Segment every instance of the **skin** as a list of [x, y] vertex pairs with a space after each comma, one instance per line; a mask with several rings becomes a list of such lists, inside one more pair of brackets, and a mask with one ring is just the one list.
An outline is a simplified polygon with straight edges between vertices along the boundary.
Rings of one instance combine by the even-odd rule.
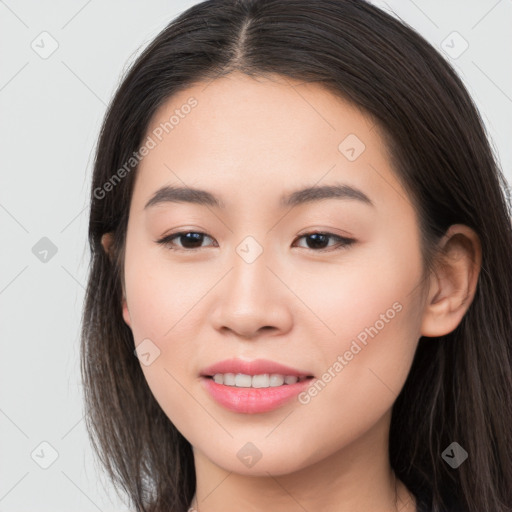
[[[126, 244], [123, 318], [132, 330], [136, 346], [148, 337], [161, 353], [149, 366], [141, 366], [151, 390], [168, 417], [193, 446], [197, 485], [192, 507], [205, 512], [245, 510], [313, 511], [415, 511], [414, 498], [399, 480], [395, 505], [395, 479], [388, 460], [388, 440], [391, 408], [406, 379], [420, 336], [439, 336], [451, 332], [459, 324], [474, 296], [482, 255], [477, 235], [468, 227], [454, 224], [440, 242], [448, 258], [424, 281], [418, 219], [410, 199], [394, 173], [380, 132], [367, 115], [314, 83], [302, 83], [283, 77], [252, 78], [234, 73], [206, 84], [202, 82], [170, 98], [156, 113], [149, 126], [148, 135], [193, 95], [199, 104], [140, 162], [129, 212]], [[217, 404], [202, 388], [199, 375], [206, 366], [231, 357], [272, 359], [320, 378], [365, 328], [371, 326], [397, 302], [403, 307], [307, 405], [295, 399], [276, 410], [259, 414], [234, 413]], [[285, 209], [278, 207], [280, 195], [307, 185], [329, 185], [338, 182], [359, 188], [373, 201], [373, 207], [353, 199], [328, 199]], [[222, 198], [226, 210], [196, 204], [168, 203], [144, 209], [146, 203], [163, 184], [204, 188]], [[198, 249], [173, 250], [154, 241], [178, 230], [206, 233]], [[325, 251], [316, 248], [304, 234], [317, 230], [354, 238], [354, 244], [337, 249], [337, 239], [327, 239]], [[337, 146], [350, 134], [355, 134], [367, 146], [357, 159], [350, 162]], [[244, 261], [235, 249], [250, 234], [264, 251], [252, 264]], [[261, 459], [249, 469], [236, 455], [249, 440], [261, 451]], [[105, 234], [102, 244], [109, 251], [112, 234]], [[174, 239], [177, 249], [188, 240]]]

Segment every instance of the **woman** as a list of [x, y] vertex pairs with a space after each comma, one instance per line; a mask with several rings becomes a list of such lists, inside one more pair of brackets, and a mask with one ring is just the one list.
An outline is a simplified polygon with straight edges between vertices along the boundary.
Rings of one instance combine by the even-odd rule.
[[414, 511], [512, 511], [512, 399], [511, 356], [512, 310], [512, 232], [506, 183], [496, 163], [475, 106], [455, 72], [421, 36], [377, 8], [361, 0], [219, 1], [199, 2], [171, 22], [146, 49], [126, 75], [107, 112], [98, 145], [92, 185], [89, 232], [92, 260], [83, 319], [82, 366], [89, 432], [102, 463], [139, 511], [231, 510]]

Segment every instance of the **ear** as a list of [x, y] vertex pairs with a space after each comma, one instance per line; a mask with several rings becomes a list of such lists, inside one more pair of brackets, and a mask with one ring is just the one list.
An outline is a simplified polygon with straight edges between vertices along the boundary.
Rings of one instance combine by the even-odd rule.
[[113, 232], [107, 232], [102, 235], [101, 239], [101, 243], [103, 247], [103, 248], [108, 255], [111, 261], [112, 261], [113, 257], [112, 245], [114, 237], [113, 236]]
[[[109, 232], [103, 234], [101, 238], [101, 243], [105, 251], [108, 255], [112, 262], [114, 257], [112, 244], [113, 240], [113, 232]], [[122, 312], [123, 318], [126, 324], [131, 328], [131, 318], [128, 309], [126, 299], [126, 294], [125, 290], [124, 283], [122, 283], [122, 293], [123, 297], [122, 302]]]
[[421, 330], [421, 336], [434, 337], [445, 335], [451, 332], [458, 326], [473, 300], [475, 293], [481, 266], [481, 244], [478, 236], [470, 227], [460, 224], [455, 224], [449, 228], [439, 243], [441, 250], [440, 258], [431, 277], [429, 290], [422, 319]]

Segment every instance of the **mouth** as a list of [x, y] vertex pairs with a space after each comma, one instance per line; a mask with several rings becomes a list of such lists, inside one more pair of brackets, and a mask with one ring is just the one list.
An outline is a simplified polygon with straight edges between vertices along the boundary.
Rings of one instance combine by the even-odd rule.
[[209, 396], [219, 405], [233, 412], [251, 414], [269, 412], [286, 404], [308, 387], [315, 378], [312, 374], [270, 360], [259, 360], [247, 361], [237, 358], [217, 363], [203, 370], [200, 375], [203, 387]]

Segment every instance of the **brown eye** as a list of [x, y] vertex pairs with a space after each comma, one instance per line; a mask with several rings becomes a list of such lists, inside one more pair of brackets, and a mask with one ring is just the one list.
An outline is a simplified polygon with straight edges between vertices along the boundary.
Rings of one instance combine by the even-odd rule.
[[[205, 238], [211, 238], [203, 232], [184, 231], [186, 232], [180, 232], [169, 235], [156, 242], [165, 246], [169, 246], [173, 250], [191, 250], [203, 248], [201, 245]], [[181, 246], [179, 245], [176, 247], [175, 239], [179, 239]]]
[[337, 235], [331, 233], [321, 232], [311, 232], [313, 233], [308, 233], [299, 237], [299, 240], [303, 238], [307, 239], [307, 249], [319, 252], [327, 250], [332, 250], [327, 248], [330, 239], [337, 241], [338, 243], [333, 245], [334, 249], [342, 249], [350, 245], [356, 241], [348, 238], [341, 237]]

